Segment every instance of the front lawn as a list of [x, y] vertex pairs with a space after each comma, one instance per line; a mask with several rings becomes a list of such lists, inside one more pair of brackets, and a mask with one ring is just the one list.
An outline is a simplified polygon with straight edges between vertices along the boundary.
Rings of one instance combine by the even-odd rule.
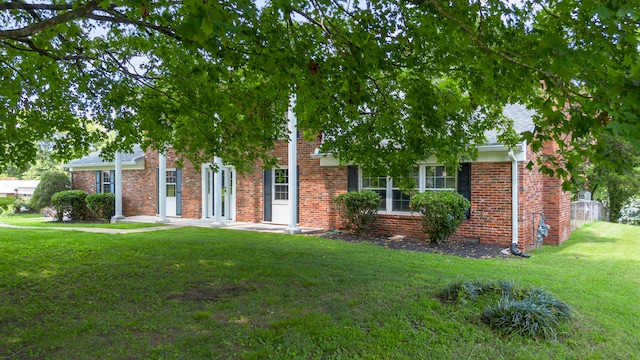
[[[0, 229], [0, 358], [103, 359], [201, 359], [224, 358], [257, 359], [269, 358], [288, 359], [341, 358], [350, 359], [637, 359], [640, 340], [640, 227], [595, 222], [578, 230], [564, 245], [557, 247], [544, 246], [541, 253], [533, 252], [531, 259], [466, 259], [442, 255], [388, 249], [365, 244], [355, 244], [314, 237], [257, 233], [207, 228], [180, 228], [157, 232], [116, 235], [61, 231], [50, 229]], [[576, 318], [554, 339], [532, 339], [498, 334], [483, 324], [471, 304], [442, 304], [436, 295], [453, 281], [483, 281], [510, 280], [521, 286], [541, 286], [573, 307]]]
[[49, 218], [46, 218], [39, 214], [19, 214], [21, 215], [0, 216], [0, 223], [4, 223], [9, 225], [31, 227], [65, 227], [88, 228], [100, 228], [125, 229], [136, 229], [140, 228], [164, 226], [164, 224], [152, 223], [117, 223], [113, 224], [108, 222], [96, 223], [84, 223], [62, 222], [53, 221]]

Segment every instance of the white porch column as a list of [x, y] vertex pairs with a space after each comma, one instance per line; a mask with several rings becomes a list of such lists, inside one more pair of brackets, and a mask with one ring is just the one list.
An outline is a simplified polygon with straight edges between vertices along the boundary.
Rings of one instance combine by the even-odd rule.
[[214, 158], [216, 169], [217, 167], [214, 177], [214, 221], [211, 225], [211, 227], [222, 227], [226, 225], [221, 220], [222, 206], [222, 160], [219, 156]]
[[115, 187], [114, 191], [115, 199], [115, 215], [111, 219], [111, 223], [116, 223], [120, 220], [125, 218], [122, 213], [122, 155], [120, 151], [115, 153]]
[[288, 194], [290, 214], [289, 215], [289, 223], [288, 228], [283, 231], [287, 234], [294, 234], [301, 233], [301, 229], [297, 227], [298, 206], [298, 185], [297, 162], [297, 119], [293, 111], [293, 105], [296, 99], [292, 96], [288, 112], [288, 129], [290, 132], [290, 137], [288, 145], [288, 173], [289, 181]]
[[201, 199], [201, 218], [202, 220], [206, 219], [207, 213], [208, 203], [208, 199], [207, 195], [208, 189], [207, 179], [209, 167], [208, 164], [201, 164], [201, 194], [202, 194]]
[[157, 223], [166, 223], [170, 221], [166, 216], [166, 155], [159, 152], [159, 160], [158, 183], [158, 202], [159, 206]]

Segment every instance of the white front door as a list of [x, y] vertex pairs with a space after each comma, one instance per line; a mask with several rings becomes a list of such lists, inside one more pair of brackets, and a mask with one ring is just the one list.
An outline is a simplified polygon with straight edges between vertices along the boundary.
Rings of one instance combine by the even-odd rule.
[[[222, 199], [221, 219], [226, 220], [231, 220], [235, 219], [235, 196], [234, 192], [235, 184], [235, 170], [231, 167], [223, 166], [221, 170], [222, 172], [222, 188], [221, 201]], [[210, 168], [207, 172], [207, 183], [206, 187], [207, 195], [207, 213], [206, 217], [213, 218], [214, 214], [214, 203], [215, 199], [214, 192], [214, 182], [215, 174]]]
[[166, 173], [166, 216], [170, 216], [174, 217], [177, 216], [177, 173], [175, 169], [173, 170], [167, 170]]
[[289, 186], [288, 167], [283, 167], [279, 169], [273, 169], [273, 187], [272, 192], [273, 196], [272, 205], [272, 222], [278, 224], [288, 224], [290, 215]]

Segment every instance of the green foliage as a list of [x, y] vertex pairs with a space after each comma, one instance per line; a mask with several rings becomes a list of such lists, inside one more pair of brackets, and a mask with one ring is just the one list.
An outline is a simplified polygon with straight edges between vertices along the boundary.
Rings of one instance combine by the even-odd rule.
[[71, 188], [71, 182], [67, 173], [59, 171], [47, 171], [42, 175], [41, 180], [37, 187], [36, 187], [32, 196], [30, 204], [33, 209], [40, 210], [51, 205], [51, 199], [54, 194]]
[[526, 297], [519, 299], [504, 295], [497, 305], [487, 308], [482, 315], [482, 320], [494, 329], [507, 334], [515, 334], [537, 338], [555, 338], [557, 330], [562, 323], [570, 319], [572, 315], [570, 307], [564, 302], [556, 298], [542, 289], [538, 288], [529, 291]]
[[450, 191], [427, 191], [412, 196], [410, 200], [410, 208], [420, 213], [422, 228], [430, 241], [439, 243], [445, 240], [450, 236], [455, 233], [461, 224], [466, 218], [466, 211], [470, 206], [470, 202], [460, 194]]
[[336, 204], [341, 218], [345, 226], [356, 234], [369, 234], [375, 229], [377, 217], [377, 212], [381, 200], [378, 194], [369, 190], [362, 190], [355, 192], [348, 192], [334, 197], [333, 200]]
[[56, 211], [56, 215], [57, 221], [84, 221], [90, 218], [90, 214], [85, 200], [87, 193], [82, 190], [66, 190], [57, 193], [52, 196], [51, 202]]
[[445, 303], [471, 303], [481, 302], [485, 309], [481, 315], [481, 319], [492, 328], [505, 334], [516, 334], [536, 338], [555, 338], [557, 331], [561, 324], [572, 318], [572, 311], [568, 304], [556, 298], [543, 289], [539, 288], [521, 288], [508, 281], [490, 282], [464, 282], [460, 281], [450, 285], [437, 296]]
[[100, 219], [108, 220], [115, 215], [115, 195], [112, 193], [101, 193], [97, 194], [91, 194], [87, 195], [85, 200], [89, 209]]
[[0, 209], [5, 209], [14, 202], [15, 198], [15, 196], [8, 196], [6, 197], [0, 197]]
[[19, 197], [16, 197], [13, 203], [13, 206], [16, 212], [23, 213], [32, 211], [32, 209], [30, 205], [30, 201], [27, 200], [27, 198], [21, 196], [17, 196]]
[[630, 198], [622, 207], [620, 211], [620, 216], [617, 222], [624, 224], [636, 225], [640, 225], [640, 197], [636, 196]]
[[[540, 160], [552, 162], [545, 170], [568, 179], [579, 179], [585, 158], [622, 164], [624, 159], [598, 157], [598, 144], [607, 133], [622, 137], [639, 150], [638, 128], [640, 124], [640, 69], [637, 4], [631, 1], [447, 1], [420, 1], [408, 7], [404, 1], [369, 0], [364, 2], [246, 1], [221, 3], [216, 1], [80, 2], [68, 0], [45, 5], [14, 2], [0, 8], [3, 21], [0, 30], [3, 83], [0, 93], [0, 165], [21, 164], [35, 160], [38, 140], [53, 138], [53, 158], [73, 158], [88, 151], [93, 143], [106, 139], [102, 131], [93, 131], [91, 125], [101, 123], [106, 131], [118, 130], [120, 138], [107, 144], [106, 153], [128, 149], [137, 142], [163, 149], [168, 138], [179, 153], [197, 164], [218, 155], [239, 169], [252, 169], [257, 159], [269, 165], [278, 160], [268, 150], [287, 133], [285, 113], [291, 96], [296, 95], [295, 114], [308, 139], [323, 135], [322, 151], [334, 154], [342, 163], [353, 162], [396, 178], [408, 175], [416, 163], [433, 155], [446, 165], [455, 165], [460, 158], [474, 158], [487, 130], [497, 129], [509, 146], [516, 140], [510, 122], [500, 115], [504, 104], [522, 102], [538, 112], [536, 132], [523, 135], [535, 149], [541, 149], [547, 139], [560, 143], [560, 151]], [[99, 27], [107, 36], [92, 36], [92, 27]]]

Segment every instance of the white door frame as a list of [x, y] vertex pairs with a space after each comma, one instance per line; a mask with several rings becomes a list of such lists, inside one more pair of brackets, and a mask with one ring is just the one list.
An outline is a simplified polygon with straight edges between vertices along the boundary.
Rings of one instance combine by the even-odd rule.
[[[281, 224], [288, 224], [289, 222], [290, 208], [291, 202], [288, 198], [289, 194], [288, 190], [288, 186], [290, 186], [291, 180], [289, 179], [289, 175], [288, 166], [282, 165], [278, 168], [271, 169], [272, 173], [272, 179], [271, 189], [273, 196], [271, 205], [272, 207], [272, 223]], [[279, 184], [277, 183], [277, 179], [276, 172], [279, 170], [287, 170], [287, 183], [286, 181], [287, 189], [285, 193], [281, 192], [282, 196], [286, 193], [287, 199], [277, 199], [276, 188]]]
[[[234, 168], [230, 166], [222, 166], [222, 172], [223, 184], [222, 188], [223, 202], [221, 219], [224, 220], [231, 221], [235, 220], [236, 204], [236, 197], [235, 193], [236, 189], [236, 172]], [[211, 163], [206, 165], [206, 176], [204, 176], [205, 181], [203, 181], [202, 190], [206, 195], [202, 198], [206, 203], [204, 207], [205, 213], [204, 218], [214, 218], [214, 199], [215, 201], [213, 182], [215, 173], [213, 171]]]

